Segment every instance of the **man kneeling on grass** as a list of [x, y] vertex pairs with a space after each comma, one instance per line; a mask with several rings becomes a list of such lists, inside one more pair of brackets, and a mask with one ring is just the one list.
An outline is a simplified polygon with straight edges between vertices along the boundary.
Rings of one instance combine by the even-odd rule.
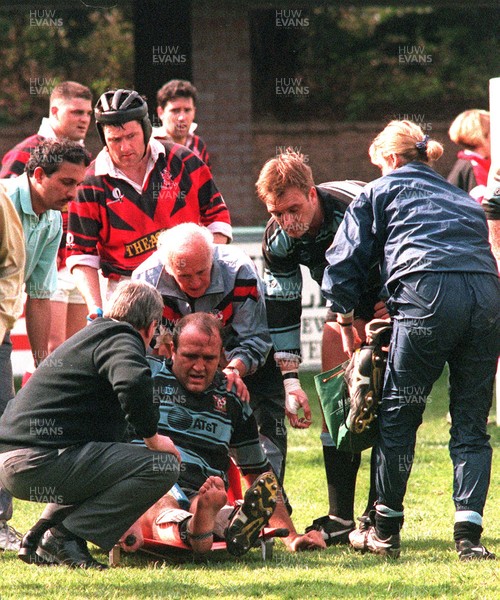
[[[87, 547], [87, 540], [108, 551], [119, 541], [127, 551], [137, 550], [138, 545], [127, 546], [125, 541], [139, 517], [177, 481], [180, 457], [170, 438], [157, 434], [158, 412], [153, 400], [151, 373], [145, 355], [163, 308], [162, 296], [146, 282], [121, 282], [111, 299], [104, 318], [99, 318], [65, 342], [41, 363], [27, 383], [9, 403], [0, 421], [0, 482], [14, 497], [25, 500], [48, 503], [40, 519], [23, 538], [18, 556], [24, 562], [38, 564], [61, 564], [73, 567], [102, 569], [106, 567], [91, 556]], [[125, 443], [127, 424], [132, 425], [147, 447]], [[156, 468], [159, 463], [164, 467], [161, 471]]]
[[[160, 404], [159, 432], [167, 433], [181, 454], [182, 462], [177, 486], [152, 506], [141, 518], [142, 531], [155, 539], [167, 542], [184, 542], [199, 554], [210, 551], [214, 538], [225, 539], [228, 551], [235, 556], [241, 556], [251, 548], [262, 530], [268, 523], [273, 527], [289, 529], [289, 535], [282, 540], [290, 551], [321, 549], [326, 547], [320, 532], [314, 531], [301, 535], [297, 533], [283, 502], [280, 489], [259, 442], [257, 426], [249, 405], [238, 398], [233, 389], [228, 392], [223, 374], [217, 371], [222, 348], [220, 320], [206, 313], [194, 313], [182, 318], [175, 327], [171, 344], [172, 358], [167, 361], [149, 358], [154, 381], [155, 398]], [[240, 468], [249, 487], [242, 504], [234, 508], [226, 505], [227, 472], [230, 464], [230, 453]]]

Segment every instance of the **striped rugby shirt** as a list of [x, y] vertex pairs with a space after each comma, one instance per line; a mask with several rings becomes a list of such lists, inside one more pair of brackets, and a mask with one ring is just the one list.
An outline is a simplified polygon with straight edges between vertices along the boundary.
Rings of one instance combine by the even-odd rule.
[[[205, 141], [199, 136], [189, 132], [184, 146], [191, 150], [211, 169], [211, 163], [210, 158]], [[161, 142], [169, 141], [173, 141], [165, 132], [164, 128], [153, 128], [153, 136]]]
[[208, 476], [220, 476], [225, 482], [227, 488], [227, 474], [231, 454], [244, 475], [252, 473], [259, 474], [269, 469], [268, 462], [259, 441], [257, 425], [249, 404], [241, 401], [233, 391], [227, 392], [225, 379], [219, 371], [212, 384], [202, 394], [194, 394], [186, 390], [178, 381], [170, 370], [170, 362], [147, 356], [153, 376], [153, 402], [159, 406], [160, 418], [158, 425], [158, 433], [169, 436], [181, 454], [182, 462], [178, 483], [183, 490], [197, 492]]
[[25, 166], [31, 155], [31, 151], [43, 141], [47, 138], [38, 133], [24, 139], [5, 154], [2, 160], [2, 167], [0, 173], [0, 178], [7, 178], [16, 177], [20, 175], [24, 172]]
[[107, 154], [106, 150], [102, 151], [88, 169], [76, 200], [69, 205], [68, 248], [68, 266], [85, 265], [102, 269], [106, 277], [127, 276], [155, 251], [158, 234], [163, 230], [184, 222], [194, 222], [206, 227], [214, 233], [222, 233], [231, 239], [231, 229], [229, 211], [213, 180], [209, 169], [191, 151], [180, 145], [151, 138], [149, 144], [156, 161], [141, 191], [130, 182], [119, 176], [100, 173]]
[[161, 335], [172, 331], [174, 326], [183, 316], [196, 312], [204, 312], [214, 314], [221, 320], [223, 327], [222, 334], [227, 361], [238, 358], [246, 365], [249, 374], [264, 364], [272, 345], [267, 324], [265, 305], [261, 281], [254, 264], [244, 252], [236, 247], [218, 244], [214, 246], [213, 262], [210, 285], [201, 298], [190, 298], [181, 291], [174, 278], [166, 272], [156, 252], [139, 267], [132, 275], [132, 279], [143, 280], [151, 284], [161, 293], [164, 304], [162, 320], [157, 333]]
[[[300, 238], [291, 238], [273, 218], [269, 219], [263, 238], [262, 249], [264, 260], [264, 280], [267, 312], [269, 327], [275, 351], [275, 359], [301, 358], [300, 343], [300, 336], [302, 305], [302, 278], [300, 264], [309, 268], [312, 278], [321, 286], [324, 271], [328, 263], [325, 258], [325, 253], [332, 243], [348, 205], [363, 189], [364, 183], [356, 181], [333, 181], [316, 186], [319, 201], [323, 210], [324, 218], [320, 231], [313, 237], [306, 234]], [[374, 274], [374, 287], [378, 292], [378, 275]]]

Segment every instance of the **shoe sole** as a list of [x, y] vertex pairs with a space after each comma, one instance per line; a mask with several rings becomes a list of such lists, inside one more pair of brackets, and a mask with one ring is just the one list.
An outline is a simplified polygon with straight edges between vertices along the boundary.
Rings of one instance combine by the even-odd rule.
[[353, 432], [357, 434], [363, 433], [365, 429], [369, 429], [371, 424], [377, 417], [378, 402], [374, 401], [373, 394], [370, 390], [365, 396], [356, 406], [352, 408], [349, 414], [348, 421], [350, 424], [349, 429]]
[[278, 483], [276, 477], [271, 471], [260, 476], [246, 492], [244, 497], [244, 501], [228, 526], [225, 536], [227, 551], [234, 556], [242, 556], [253, 546], [259, 535], [262, 528], [266, 526], [276, 507], [278, 490]]

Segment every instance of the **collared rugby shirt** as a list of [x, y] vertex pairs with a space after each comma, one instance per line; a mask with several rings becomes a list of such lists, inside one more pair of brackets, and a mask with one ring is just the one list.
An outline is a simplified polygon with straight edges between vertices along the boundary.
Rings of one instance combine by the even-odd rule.
[[157, 331], [159, 336], [172, 332], [175, 325], [185, 315], [197, 312], [213, 313], [221, 322], [223, 326], [222, 334], [227, 361], [239, 358], [246, 366], [250, 374], [264, 365], [267, 356], [272, 346], [267, 324], [262, 282], [251, 259], [239, 248], [229, 245], [215, 244], [213, 252], [213, 262], [210, 285], [200, 298], [189, 298], [179, 287], [172, 275], [166, 272], [156, 252], [140, 266], [132, 275], [132, 279], [147, 281], [161, 293], [164, 304], [162, 319]]
[[95, 176], [95, 161], [91, 164], [75, 201], [69, 205], [68, 255], [71, 259], [71, 265], [80, 264], [77, 257], [86, 255], [95, 256], [105, 276], [128, 275], [155, 251], [158, 234], [162, 231], [184, 222], [194, 222], [207, 227], [214, 233], [220, 232], [227, 236], [230, 229], [230, 218], [228, 209], [211, 176], [209, 168], [192, 152], [180, 145], [163, 141], [164, 152], [160, 154], [141, 192], [137, 191], [128, 181], [109, 175]]
[[243, 474], [260, 474], [269, 469], [269, 465], [259, 441], [257, 425], [249, 404], [240, 400], [232, 389], [229, 393], [226, 388], [227, 383], [221, 373], [217, 373], [213, 383], [204, 392], [197, 394], [187, 391], [177, 380], [171, 371], [170, 363], [147, 356], [153, 378], [153, 402], [159, 406], [160, 418], [158, 425], [158, 432], [171, 438], [182, 456], [182, 466], [178, 483], [184, 490], [197, 491], [209, 476], [220, 476], [226, 483], [231, 455]]
[[[273, 218], [269, 220], [264, 234], [262, 248], [264, 260], [264, 279], [268, 322], [277, 360], [301, 356], [300, 345], [300, 334], [302, 307], [302, 276], [300, 266], [303, 265], [308, 268], [313, 279], [321, 286], [324, 270], [328, 264], [324, 254], [332, 243], [348, 206], [362, 190], [364, 183], [355, 181], [333, 181], [316, 186], [319, 201], [323, 210], [324, 220], [320, 230], [316, 236], [305, 235], [300, 238], [291, 238]], [[371, 280], [373, 287], [378, 290], [378, 274], [374, 269]], [[374, 291], [370, 289], [369, 296], [373, 295]]]
[[209, 167], [211, 167], [210, 157], [207, 148], [206, 144], [202, 138], [195, 134], [188, 136], [188, 137], [186, 146], [190, 149]]
[[[211, 166], [210, 157], [207, 148], [206, 144], [203, 139], [199, 136], [194, 134], [189, 134], [186, 140], [185, 146], [191, 150], [210, 168]], [[163, 134], [154, 137], [163, 143], [172, 139]]]

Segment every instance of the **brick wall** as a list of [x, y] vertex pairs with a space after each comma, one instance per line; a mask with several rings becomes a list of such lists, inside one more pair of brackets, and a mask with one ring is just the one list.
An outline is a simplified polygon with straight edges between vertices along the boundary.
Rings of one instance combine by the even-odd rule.
[[[253, 180], [255, 181], [264, 162], [289, 146], [305, 155], [312, 169], [315, 182], [319, 183], [331, 180], [354, 179], [369, 181], [381, 175], [380, 171], [369, 162], [368, 149], [373, 139], [384, 127], [385, 123], [367, 123], [329, 124], [317, 122], [278, 124], [253, 124]], [[430, 136], [443, 144], [445, 151], [442, 157], [435, 165], [436, 170], [444, 176], [448, 174], [455, 160], [458, 148], [450, 142], [447, 133], [449, 122], [427, 123], [426, 131]], [[259, 213], [260, 218], [265, 219], [265, 211]]]
[[[359, 123], [330, 125], [318, 122], [283, 124], [246, 123], [244, 136], [231, 115], [233, 111], [232, 102], [221, 99], [214, 108], [205, 107], [205, 112], [211, 114], [212, 129], [208, 128], [210, 121], [205, 115], [199, 119], [214, 159], [214, 178], [229, 204], [234, 224], [240, 226], [262, 225], [267, 221], [267, 213], [255, 196], [254, 185], [264, 162], [289, 146], [301, 152], [307, 157], [317, 183], [335, 179], [357, 179], [368, 181], [380, 175], [379, 171], [371, 165], [367, 154], [370, 143], [383, 127], [384, 123]], [[437, 171], [446, 176], [455, 160], [457, 148], [447, 137], [448, 122], [433, 123], [429, 134], [445, 146], [445, 154], [435, 166]], [[39, 122], [25, 122], [16, 127], [0, 128], [0, 156], [22, 139], [37, 131]], [[87, 147], [95, 157], [101, 146], [95, 128], [92, 124], [87, 139]], [[204, 103], [209, 104], [206, 95]]]
[[246, 12], [230, 1], [222, 0], [215, 8], [212, 2], [201, 1], [192, 3], [193, 78], [199, 93], [197, 120], [200, 124], [200, 132], [206, 141], [212, 157], [214, 178], [232, 212], [234, 225], [252, 225], [254, 205], [251, 199], [254, 181], [252, 175], [251, 73], [249, 24]]

